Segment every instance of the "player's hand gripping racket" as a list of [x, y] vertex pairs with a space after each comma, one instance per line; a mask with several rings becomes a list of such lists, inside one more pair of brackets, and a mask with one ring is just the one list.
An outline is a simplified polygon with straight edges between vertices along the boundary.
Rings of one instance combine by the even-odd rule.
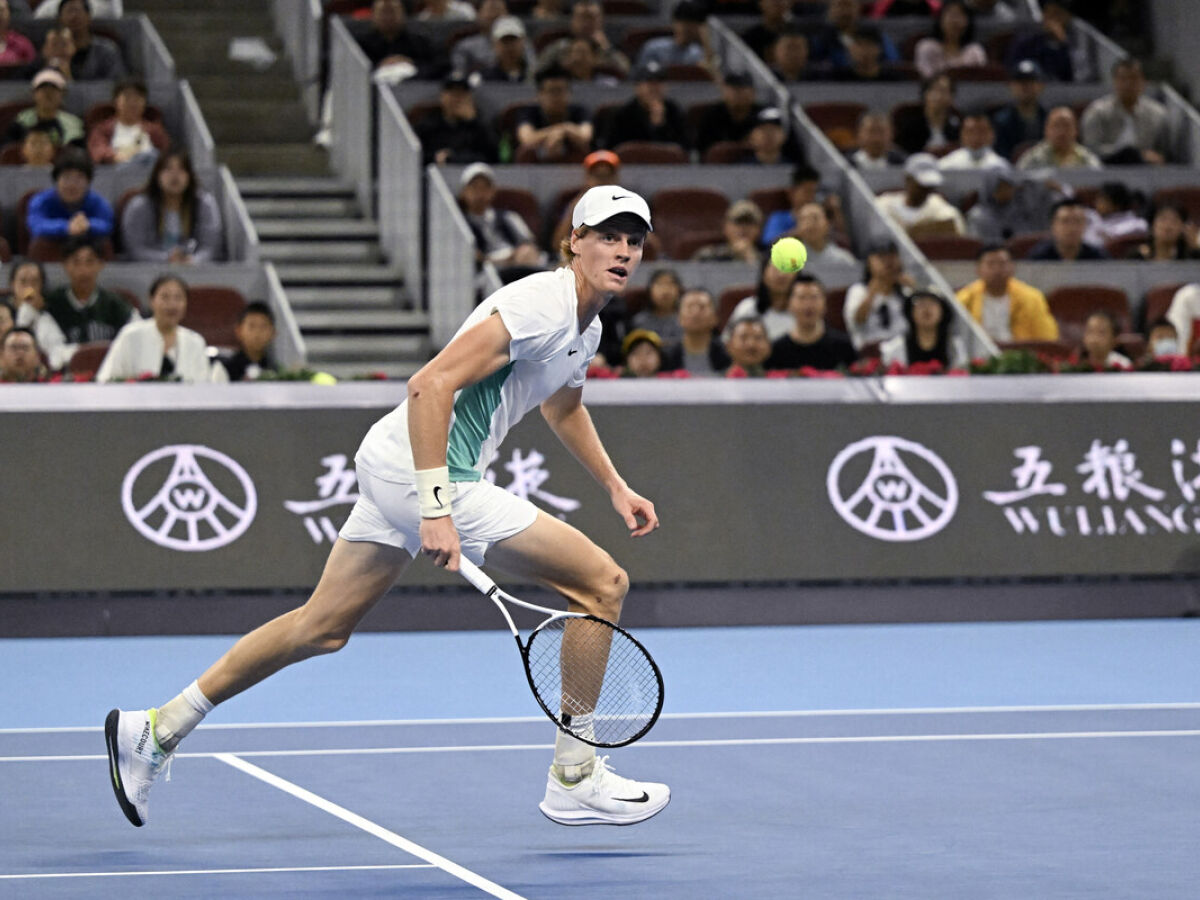
[[[659, 717], [663, 701], [663, 681], [658, 667], [643, 646], [623, 629], [596, 616], [558, 611], [531, 604], [507, 594], [465, 556], [460, 558], [460, 574], [499, 607], [520, 649], [530, 687], [543, 710], [561, 730], [595, 747], [620, 747], [636, 741], [649, 731]], [[548, 615], [524, 643], [505, 602]]]

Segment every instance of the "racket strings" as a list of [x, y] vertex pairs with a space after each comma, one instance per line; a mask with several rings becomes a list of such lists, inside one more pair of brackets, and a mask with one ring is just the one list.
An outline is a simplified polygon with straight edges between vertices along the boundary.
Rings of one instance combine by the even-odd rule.
[[661, 703], [661, 680], [653, 663], [642, 648], [626, 634], [603, 621], [589, 618], [565, 617], [548, 621], [531, 636], [528, 651], [528, 666], [533, 689], [547, 710], [560, 710], [559, 722], [566, 730], [589, 743], [616, 746], [640, 736], [653, 722]]

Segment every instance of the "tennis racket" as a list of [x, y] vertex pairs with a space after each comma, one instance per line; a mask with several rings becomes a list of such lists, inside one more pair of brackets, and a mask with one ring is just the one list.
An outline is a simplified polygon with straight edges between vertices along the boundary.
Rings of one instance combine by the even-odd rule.
[[[642, 644], [621, 628], [596, 616], [552, 610], [523, 601], [505, 592], [464, 556], [460, 558], [460, 574], [499, 607], [519, 648], [529, 684], [539, 705], [559, 729], [595, 747], [608, 748], [628, 745], [645, 735], [658, 719], [663, 704], [663, 682], [660, 671]], [[524, 642], [505, 603], [549, 615]]]

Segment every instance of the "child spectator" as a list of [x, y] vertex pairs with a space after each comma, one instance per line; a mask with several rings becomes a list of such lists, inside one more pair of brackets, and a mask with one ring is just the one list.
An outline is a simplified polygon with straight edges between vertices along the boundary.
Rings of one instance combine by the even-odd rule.
[[733, 324], [742, 319], [753, 318], [766, 330], [766, 342], [769, 350], [770, 342], [789, 332], [794, 325], [794, 317], [788, 308], [792, 286], [798, 275], [794, 272], [783, 272], [770, 262], [769, 255], [764, 254], [761, 261], [759, 281], [755, 293], [743, 299], [734, 307], [726, 327], [725, 336], [727, 345], [733, 333]]
[[17, 71], [17, 67], [25, 66], [33, 62], [37, 55], [33, 45], [26, 36], [11, 28], [11, 10], [8, 0], [0, 0], [0, 71], [9, 72]]
[[143, 190], [128, 201], [122, 215], [121, 232], [126, 254], [134, 261], [192, 264], [221, 258], [223, 235], [221, 216], [215, 198], [197, 183], [189, 155], [184, 151], [172, 151], [158, 157]]
[[1147, 331], [1147, 350], [1144, 362], [1166, 357], [1181, 355], [1181, 349], [1176, 328], [1167, 318], [1159, 318], [1150, 324]]
[[269, 305], [261, 301], [254, 301], [246, 305], [239, 315], [235, 333], [239, 346], [237, 351], [220, 357], [219, 361], [225, 369], [230, 382], [251, 381], [256, 380], [265, 372], [278, 372], [278, 366], [269, 350], [276, 333], [274, 317]]
[[652, 331], [637, 329], [628, 334], [622, 344], [625, 373], [634, 377], [652, 377], [661, 371], [663, 362], [662, 347], [662, 340], [659, 335]]
[[62, 74], [53, 69], [47, 68], [38, 72], [31, 81], [33, 105], [17, 113], [10, 126], [6, 137], [9, 142], [22, 142], [27, 131], [39, 124], [53, 136], [56, 148], [75, 143], [82, 143], [85, 135], [82, 120], [61, 108], [67, 84]]
[[116, 43], [105, 37], [94, 35], [91, 30], [92, 14], [89, 0], [59, 0], [57, 20], [59, 25], [69, 29], [75, 46], [75, 52], [71, 60], [71, 75], [74, 80], [118, 80], [128, 76], [121, 50]]
[[33, 332], [26, 328], [13, 328], [0, 339], [0, 383], [33, 383], [46, 381], [47, 373], [42, 363], [37, 341]]
[[977, 257], [977, 280], [965, 286], [955, 295], [958, 301], [993, 340], [1000, 343], [1013, 341], [1058, 340], [1059, 330], [1042, 291], [1016, 278], [1011, 252], [1002, 243], [983, 246]]
[[98, 164], [123, 163], [140, 156], [148, 156], [166, 152], [169, 144], [169, 139], [162, 125], [145, 117], [148, 95], [146, 85], [138, 80], [127, 80], [116, 85], [113, 94], [115, 115], [103, 121], [92, 130], [87, 142], [92, 159]]
[[866, 345], [884, 341], [907, 330], [903, 312], [904, 299], [913, 286], [912, 277], [904, 273], [897, 246], [890, 240], [870, 246], [862, 282], [849, 286], [844, 300], [843, 317], [854, 347], [860, 351]]
[[948, 68], [957, 67], [979, 67], [987, 64], [987, 54], [983, 47], [975, 41], [975, 30], [974, 15], [962, 0], [947, 0], [936, 14], [932, 35], [919, 41], [915, 48], [914, 57], [917, 70], [922, 78], [928, 78]]
[[826, 296], [823, 284], [816, 277], [802, 272], [797, 277], [791, 289], [788, 308], [794, 319], [792, 329], [772, 342], [770, 355], [766, 362], [766, 368], [791, 370], [807, 367], [823, 370], [847, 368], [857, 360], [857, 354], [846, 333], [825, 326]]
[[192, 383], [226, 380], [226, 369], [210, 364], [205, 339], [198, 333], [179, 324], [187, 312], [188, 286], [176, 276], [166, 275], [154, 280], [149, 292], [152, 318], [131, 322], [118, 333], [96, 375], [96, 382], [109, 382], [135, 379], [150, 375], [157, 378]]
[[52, 165], [57, 154], [57, 148], [54, 142], [54, 135], [46, 125], [36, 124], [27, 130], [21, 144], [21, 164], [25, 165], [48, 166]]
[[1073, 356], [1073, 362], [1101, 370], [1117, 367], [1127, 369], [1133, 368], [1131, 360], [1116, 350], [1118, 342], [1119, 326], [1112, 314], [1106, 311], [1098, 310], [1089, 315], [1085, 322], [1081, 347]]
[[685, 291], [680, 301], [678, 318], [682, 336], [680, 340], [664, 348], [663, 369], [668, 371], [685, 370], [693, 375], [710, 376], [718, 375], [729, 367], [730, 361], [724, 346], [715, 333], [717, 321], [715, 300], [708, 290], [695, 288]]
[[907, 332], [884, 341], [880, 348], [881, 360], [885, 367], [895, 363], [905, 367], [920, 363], [938, 363], [945, 369], [965, 367], [970, 362], [965, 345], [961, 338], [953, 334], [953, 312], [948, 301], [938, 294], [928, 291], [915, 291], [904, 299], [904, 317], [907, 324]]
[[112, 339], [128, 322], [141, 320], [139, 313], [119, 295], [99, 287], [98, 280], [105, 263], [94, 245], [84, 236], [68, 238], [63, 247], [63, 265], [69, 284], [48, 291], [45, 296], [44, 310], [37, 318], [34, 328], [39, 346], [45, 351], [52, 369], [57, 370], [65, 365], [80, 343]]
[[107, 239], [113, 234], [114, 212], [108, 201], [90, 188], [94, 173], [93, 164], [84, 151], [76, 148], [67, 148], [59, 157], [52, 170], [54, 186], [35, 195], [28, 205], [27, 224], [31, 237], [61, 241], [68, 237], [86, 237], [93, 240]]

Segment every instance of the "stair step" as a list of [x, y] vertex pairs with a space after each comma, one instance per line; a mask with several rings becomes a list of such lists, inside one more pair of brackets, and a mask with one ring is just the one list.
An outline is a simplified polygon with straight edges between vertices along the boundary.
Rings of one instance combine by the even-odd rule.
[[319, 217], [339, 220], [356, 215], [358, 211], [358, 204], [353, 198], [325, 197], [300, 198], [294, 197], [267, 198], [251, 196], [245, 200], [248, 213], [257, 221], [261, 219], [276, 219], [282, 221], [286, 217], [294, 217], [299, 220], [309, 220]]
[[265, 6], [258, 7], [244, 2], [238, 7], [237, 16], [228, 18], [212, 15], [212, 4], [205, 2], [203, 12], [197, 11], [198, 7], [181, 10], [178, 3], [171, 7], [149, 12], [153, 25], [162, 35], [177, 34], [214, 33], [218, 32], [233, 36], [270, 35], [275, 27], [269, 9]]
[[381, 258], [381, 249], [377, 243], [364, 241], [355, 242], [351, 241], [262, 241], [260, 247], [261, 256], [265, 259], [276, 262], [309, 261], [326, 261], [332, 263], [378, 263]]
[[335, 177], [312, 177], [304, 178], [269, 176], [247, 176], [237, 178], [237, 185], [243, 197], [290, 195], [352, 197], [354, 193], [354, 186]]
[[311, 140], [316, 131], [299, 105], [285, 104], [282, 114], [276, 114], [273, 110], [279, 105], [268, 102], [257, 104], [257, 112], [243, 116], [227, 116], [211, 113], [211, 108], [214, 104], [201, 104], [201, 109], [210, 132], [218, 144], [231, 142], [282, 143], [301, 143]]
[[327, 176], [329, 172], [329, 160], [327, 151], [311, 143], [267, 144], [253, 143], [218, 144], [217, 153], [219, 161], [229, 167], [235, 176], [272, 174]]
[[430, 346], [428, 337], [424, 335], [303, 335], [310, 367], [320, 368], [323, 361], [341, 362], [369, 361], [373, 360], [424, 359], [428, 357]]
[[[179, 0], [124, 0], [123, 7], [125, 14], [129, 15], [140, 12], [144, 12], [151, 16], [164, 12], [168, 13], [179, 10], [180, 6]], [[246, 0], [204, 0], [203, 8], [208, 16], [225, 20], [234, 19], [246, 9]]]
[[307, 340], [311, 333], [338, 333], [343, 334], [357, 332], [428, 333], [429, 319], [427, 313], [392, 309], [295, 310], [295, 318]]
[[[352, 380], [367, 375], [382, 374], [391, 379], [409, 379], [424, 365], [424, 359], [416, 360], [382, 360], [365, 360], [357, 362], [325, 362], [320, 367], [321, 371], [327, 372], [340, 380]], [[398, 401], [403, 396], [398, 395]]]
[[316, 218], [288, 217], [284, 218], [255, 217], [254, 224], [261, 240], [284, 239], [295, 241], [331, 240], [336, 241], [359, 240], [378, 241], [379, 231], [378, 222], [372, 219], [338, 218], [326, 217]]
[[403, 274], [398, 269], [382, 265], [375, 266], [295, 263], [288, 262], [276, 264], [277, 273], [287, 289], [291, 290], [293, 286], [304, 285], [314, 286], [323, 285], [376, 286], [387, 285], [397, 289], [403, 285]]
[[[217, 65], [223, 66], [229, 59], [231, 41], [236, 38], [256, 38], [262, 40], [277, 57], [283, 57], [283, 47], [281, 39], [271, 31], [260, 32], [252, 28], [236, 29], [222, 27], [218, 29], [204, 28], [198, 30], [174, 33], [162, 33], [163, 40], [174, 55], [176, 48], [187, 55], [199, 56], [206, 55], [210, 62], [209, 73]], [[210, 10], [206, 0], [204, 16], [220, 21]], [[225, 21], [237, 21], [241, 13], [239, 8], [238, 17], [230, 17]]]
[[248, 94], [264, 101], [286, 103], [299, 102], [300, 98], [299, 88], [291, 78], [268, 75], [246, 75], [235, 78], [205, 74], [189, 75], [188, 81], [197, 99], [202, 105], [216, 101], [244, 99]]
[[243, 62], [229, 59], [227, 45], [218, 51], [193, 46], [183, 38], [172, 40], [163, 40], [175, 64], [179, 77], [188, 78], [212, 74], [216, 66], [220, 66], [226, 77], [234, 81], [265, 76], [274, 80], [292, 78], [292, 66], [290, 60], [280, 54], [270, 66], [262, 68]]
[[334, 286], [302, 287], [288, 286], [286, 292], [289, 303], [294, 310], [316, 310], [329, 311], [341, 309], [395, 309], [405, 301], [402, 289], [391, 285], [371, 286], [356, 286], [338, 285]]

